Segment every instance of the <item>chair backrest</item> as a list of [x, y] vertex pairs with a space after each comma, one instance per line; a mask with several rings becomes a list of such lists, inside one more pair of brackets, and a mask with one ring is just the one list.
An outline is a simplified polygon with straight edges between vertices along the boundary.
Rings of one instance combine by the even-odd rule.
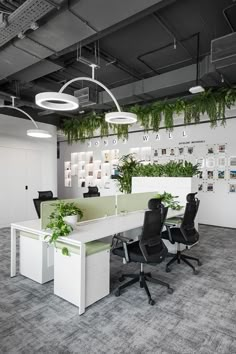
[[53, 200], [57, 200], [58, 199], [57, 197], [53, 197], [53, 195], [52, 191], [38, 191], [39, 195], [39, 198], [37, 198], [33, 199], [33, 202], [39, 219], [41, 217], [40, 212], [40, 206], [43, 201]]
[[188, 241], [190, 240], [194, 242], [198, 241], [199, 235], [195, 227], [195, 223], [194, 223], [198, 210], [200, 202], [195, 196], [198, 193], [189, 193], [186, 198], [187, 200], [184, 215], [180, 228], [183, 235], [187, 242]]
[[153, 209], [145, 212], [143, 228], [142, 233], [140, 239], [139, 245], [143, 255], [147, 262], [153, 254], [160, 254], [162, 259], [167, 255], [168, 251], [166, 247], [161, 238], [161, 234], [165, 220], [167, 214], [168, 208], [166, 208], [162, 205], [160, 199], [156, 203], [151, 200], [148, 206]]
[[94, 197], [99, 197], [100, 195], [100, 193], [98, 191], [98, 187], [96, 186], [90, 186], [88, 187], [88, 191], [87, 193], [83, 193], [83, 197], [85, 198]]

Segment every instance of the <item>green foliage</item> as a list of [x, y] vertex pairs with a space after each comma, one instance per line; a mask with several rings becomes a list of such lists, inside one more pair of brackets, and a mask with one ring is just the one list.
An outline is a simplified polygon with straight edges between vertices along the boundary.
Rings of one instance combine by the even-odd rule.
[[81, 209], [74, 203], [73, 202], [69, 203], [62, 201], [57, 202], [59, 203], [55, 203], [51, 205], [55, 206], [55, 211], [50, 214], [49, 218], [52, 219], [59, 216], [63, 217], [73, 215], [77, 215], [81, 218], [83, 217], [83, 213]]
[[[61, 201], [57, 203], [52, 204], [55, 206], [55, 211], [50, 214], [49, 219], [50, 220], [48, 224], [47, 223], [47, 228], [48, 228], [52, 230], [52, 234], [45, 237], [51, 245], [53, 243], [56, 248], [56, 243], [57, 239], [61, 236], [68, 236], [73, 230], [72, 226], [67, 224], [64, 220], [65, 215], [66, 216], [75, 215], [79, 215], [81, 219], [83, 216], [83, 214], [82, 210], [73, 203], [68, 203]], [[62, 254], [68, 256], [69, 252], [67, 248], [63, 246], [62, 250]]]
[[178, 198], [178, 196], [174, 196], [170, 193], [168, 193], [164, 191], [164, 193], [159, 193], [153, 197], [159, 199], [160, 199], [162, 203], [164, 206], [174, 210], [179, 210], [183, 207], [179, 204], [180, 202], [174, 199]]
[[117, 178], [120, 188], [119, 188], [121, 192], [130, 193], [131, 193], [131, 182], [132, 176], [134, 176], [137, 172], [138, 166], [139, 168], [140, 163], [136, 161], [133, 154], [128, 154], [121, 157], [117, 168], [118, 172], [118, 176]]
[[[201, 114], [208, 114], [211, 127], [216, 127], [218, 119], [224, 126], [226, 121], [225, 114], [226, 108], [230, 109], [236, 102], [236, 88], [222, 88], [216, 91], [210, 89], [200, 94], [184, 98], [179, 98], [171, 103], [167, 100], [161, 101], [157, 101], [153, 103], [144, 105], [136, 105], [123, 109], [138, 115], [138, 123], [143, 127], [144, 131], [152, 130], [157, 132], [163, 119], [164, 125], [167, 130], [173, 130], [174, 124], [173, 115], [184, 113], [184, 122], [186, 125], [192, 123], [199, 123]], [[91, 138], [95, 135], [101, 137], [108, 136], [109, 132], [116, 134], [118, 138], [128, 138], [128, 133], [129, 125], [117, 125], [105, 123], [104, 113], [98, 113], [90, 112], [85, 115], [70, 119], [65, 119], [61, 128], [67, 137], [69, 143], [76, 141], [83, 141], [87, 138]]]
[[133, 154], [129, 154], [123, 156], [119, 161], [118, 168], [119, 174], [118, 178], [119, 188], [121, 192], [131, 193], [131, 187], [132, 177], [191, 177], [199, 173], [198, 169], [198, 165], [193, 165], [192, 163], [185, 161], [182, 163], [171, 161], [166, 164], [151, 164], [151, 163], [144, 165], [137, 161], [135, 159]]

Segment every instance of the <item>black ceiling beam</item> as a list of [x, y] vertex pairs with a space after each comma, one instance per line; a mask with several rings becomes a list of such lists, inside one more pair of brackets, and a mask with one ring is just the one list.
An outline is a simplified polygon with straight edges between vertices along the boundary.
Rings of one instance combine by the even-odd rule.
[[[162, 0], [162, 1], [126, 19], [110, 27], [91, 36], [90, 37], [83, 40], [83, 45], [87, 45], [92, 43], [121, 29], [155, 12], [159, 10], [176, 2], [176, 0]], [[77, 43], [57, 53], [57, 56], [62, 56], [71, 52], [76, 51], [77, 47]]]
[[163, 17], [158, 13], [154, 13], [152, 16], [164, 29], [172, 38], [176, 40], [176, 41], [188, 55], [189, 56], [194, 60], [195, 60], [195, 55], [189, 51], [189, 49], [183, 43], [178, 33], [171, 28], [171, 27]]

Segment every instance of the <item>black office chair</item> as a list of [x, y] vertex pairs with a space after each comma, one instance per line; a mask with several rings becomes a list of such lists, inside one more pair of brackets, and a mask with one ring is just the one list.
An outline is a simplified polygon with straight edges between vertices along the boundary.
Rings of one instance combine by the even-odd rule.
[[149, 264], [157, 264], [163, 261], [167, 255], [168, 251], [161, 238], [161, 233], [168, 209], [163, 207], [159, 199], [151, 199], [148, 204], [149, 210], [145, 212], [143, 228], [139, 241], [130, 243], [128, 239], [119, 235], [115, 235], [114, 238], [118, 240], [122, 245], [113, 248], [112, 252], [116, 255], [125, 258], [126, 262], [136, 262], [141, 264], [140, 274], [123, 274], [119, 280], [122, 281], [127, 277], [132, 279], [131, 280], [117, 288], [115, 292], [115, 296], [120, 296], [121, 290], [139, 281], [141, 288], [144, 288], [148, 297], [150, 305], [154, 305], [154, 301], [151, 297], [146, 281], [147, 281], [167, 287], [169, 293], [173, 293], [173, 290], [168, 283], [152, 277], [150, 272], [146, 273], [144, 271], [144, 263]]
[[41, 217], [40, 212], [40, 206], [43, 201], [53, 200], [57, 200], [58, 199], [57, 197], [53, 197], [53, 192], [51, 191], [38, 191], [39, 196], [37, 197], [39, 198], [35, 198], [34, 197], [33, 202], [39, 219]]
[[83, 193], [83, 197], [86, 198], [94, 197], [98, 197], [100, 196], [100, 192], [98, 192], [98, 187], [96, 186], [90, 186], [88, 187], [88, 191], [87, 193]]
[[[171, 220], [169, 223], [168, 219], [166, 225], [167, 229], [162, 233], [162, 238], [169, 240], [173, 244], [178, 242], [178, 248], [179, 250], [179, 244], [183, 244], [187, 246], [194, 245], [199, 239], [199, 234], [195, 228], [194, 223], [195, 218], [197, 214], [200, 202], [195, 196], [198, 193], [191, 193], [186, 196], [187, 201], [184, 214], [179, 227], [177, 228], [175, 224], [171, 225]], [[170, 265], [176, 261], [179, 265], [181, 260], [193, 269], [193, 274], [198, 274], [198, 272], [192, 264], [187, 260], [193, 260], [197, 262], [200, 267], [201, 263], [199, 259], [194, 257], [188, 256], [182, 253], [181, 251], [177, 250], [176, 255], [167, 263], [166, 267], [166, 271], [171, 272]]]

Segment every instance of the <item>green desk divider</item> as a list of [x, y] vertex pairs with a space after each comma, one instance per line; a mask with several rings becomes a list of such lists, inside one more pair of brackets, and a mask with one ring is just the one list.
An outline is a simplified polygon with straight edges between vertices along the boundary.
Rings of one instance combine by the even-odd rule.
[[118, 195], [117, 198], [117, 212], [118, 214], [125, 211], [125, 212], [129, 212], [147, 209], [148, 207], [148, 201], [155, 196], [155, 192], [148, 192], [146, 193], [137, 193], [122, 195]]
[[[70, 199], [63, 200], [66, 202], [73, 202], [82, 210], [84, 215], [82, 221], [90, 220], [95, 219], [101, 218], [105, 216], [111, 216], [116, 214], [116, 196], [105, 196], [103, 197], [84, 198]], [[54, 209], [55, 208], [54, 204], [55, 204], [59, 201], [47, 201], [42, 203], [41, 204], [41, 229], [45, 229], [49, 221], [49, 216]]]

